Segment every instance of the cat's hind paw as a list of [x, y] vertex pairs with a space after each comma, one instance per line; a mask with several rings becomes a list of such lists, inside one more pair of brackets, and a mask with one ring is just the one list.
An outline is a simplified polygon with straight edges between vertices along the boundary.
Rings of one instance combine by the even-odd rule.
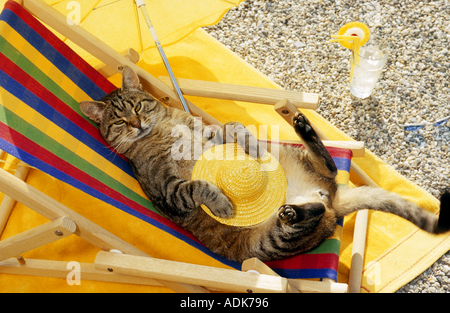
[[316, 133], [312, 127], [309, 121], [301, 112], [297, 112], [294, 117], [293, 120], [293, 126], [296, 132], [303, 140], [308, 141], [312, 141], [317, 139], [318, 138]]
[[244, 150], [247, 154], [255, 158], [261, 158], [264, 156], [265, 152], [259, 144], [257, 139], [245, 126], [240, 123], [236, 122], [230, 122], [225, 125], [225, 139], [226, 139], [224, 143], [236, 143], [240, 145]]
[[278, 216], [279, 220], [283, 222], [283, 223], [290, 224], [296, 221], [297, 215], [295, 210], [292, 206], [288, 205], [284, 205], [278, 209]]
[[319, 202], [314, 202], [310, 203], [306, 203], [301, 205], [287, 204], [280, 207], [278, 211], [278, 219], [282, 222], [288, 225], [292, 226], [295, 224], [301, 223], [305, 221], [311, 221], [316, 220], [322, 217], [325, 212], [325, 207], [323, 203]]
[[442, 193], [440, 201], [440, 212], [438, 221], [435, 233], [443, 233], [449, 231], [450, 231], [450, 190], [446, 190]]

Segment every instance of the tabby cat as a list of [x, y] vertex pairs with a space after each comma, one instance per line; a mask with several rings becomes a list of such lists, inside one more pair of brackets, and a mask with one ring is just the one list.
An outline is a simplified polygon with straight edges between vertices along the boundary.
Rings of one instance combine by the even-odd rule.
[[[124, 67], [122, 86], [99, 101], [84, 101], [80, 103], [81, 111], [98, 124], [102, 136], [117, 152], [126, 156], [142, 188], [157, 209], [177, 225], [189, 231], [212, 251], [237, 262], [254, 257], [264, 261], [286, 258], [312, 249], [333, 233], [336, 221], [348, 214], [361, 209], [370, 209], [393, 213], [410, 221], [425, 231], [436, 234], [450, 230], [450, 193], [446, 190], [441, 198], [441, 212], [439, 218], [414, 204], [396, 195], [377, 188], [366, 187], [350, 188], [338, 188], [335, 179], [337, 169], [330, 155], [304, 115], [297, 113], [293, 123], [294, 129], [304, 143], [305, 149], [288, 146], [279, 146], [279, 161], [285, 171], [287, 180], [287, 192], [285, 204], [265, 222], [252, 227], [237, 227], [224, 225], [207, 215], [199, 205], [204, 204], [217, 216], [226, 217], [232, 215], [232, 204], [219, 188], [204, 180], [190, 180], [195, 161], [192, 151], [184, 151], [192, 156], [175, 161], [171, 152], [173, 146], [180, 138], [171, 134], [176, 125], [187, 125], [194, 135], [194, 118], [183, 111], [165, 106], [141, 88], [138, 76], [128, 67]], [[248, 144], [253, 135], [240, 123], [228, 123], [215, 130], [202, 125], [203, 131], [211, 133], [201, 139], [204, 145], [211, 140], [216, 143], [237, 142], [252, 156], [260, 155], [265, 152]], [[226, 133], [229, 125], [233, 125], [233, 132]], [[192, 136], [180, 139], [190, 141], [196, 139]]]

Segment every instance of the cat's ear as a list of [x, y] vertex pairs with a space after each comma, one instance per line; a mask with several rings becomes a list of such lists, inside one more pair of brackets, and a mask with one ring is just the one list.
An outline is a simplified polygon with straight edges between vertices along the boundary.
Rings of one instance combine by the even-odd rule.
[[83, 101], [79, 103], [81, 112], [84, 114], [88, 117], [95, 122], [99, 124], [101, 121], [103, 114], [104, 110], [107, 106], [105, 102], [99, 101]]
[[138, 75], [129, 67], [127, 66], [123, 66], [122, 77], [123, 75], [122, 84], [122, 90], [128, 89], [137, 90], [142, 90], [142, 86], [140, 83]]

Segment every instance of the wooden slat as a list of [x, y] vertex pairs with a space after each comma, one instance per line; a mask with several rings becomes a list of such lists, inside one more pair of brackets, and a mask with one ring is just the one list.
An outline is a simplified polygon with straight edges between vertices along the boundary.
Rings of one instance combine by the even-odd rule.
[[[45, 277], [66, 278], [73, 268], [67, 268], [68, 262], [64, 261], [43, 260], [26, 258], [24, 266], [22, 265], [14, 258], [10, 258], [0, 262], [0, 273], [6, 274], [21, 275], [40, 276]], [[84, 263], [80, 262], [81, 276], [81, 280], [87, 280], [108, 282], [121, 283], [128, 283], [141, 285], [158, 286], [163, 286], [162, 284], [152, 279], [134, 276], [129, 276], [107, 272], [95, 269], [95, 265], [92, 263]]]
[[63, 216], [44, 224], [16, 235], [0, 241], [0, 261], [20, 254], [66, 237], [73, 234], [76, 229], [76, 225], [70, 218]]
[[[0, 206], [0, 237], [2, 233], [9, 217], [16, 202], [15, 200], [10, 197], [6, 195], [5, 195]], [[19, 166], [14, 174], [14, 176], [20, 179], [21, 180], [25, 180], [26, 176], [27, 176], [29, 171], [29, 167], [24, 163], [20, 162]]]
[[[364, 142], [360, 141], [336, 141], [324, 140], [322, 141], [325, 147], [332, 147], [339, 148], [348, 149], [352, 151], [352, 156], [355, 157], [364, 157], [365, 153], [365, 146]], [[302, 141], [298, 140], [277, 140], [276, 142], [282, 143], [295, 144], [302, 144]], [[270, 140], [273, 141], [275, 140]]]
[[348, 286], [347, 284], [331, 282], [332, 281], [311, 281], [299, 279], [288, 279], [289, 284], [296, 288], [303, 293], [348, 293]]
[[[287, 123], [292, 126], [293, 126], [293, 119], [296, 113], [299, 111], [297, 107], [293, 105], [291, 101], [288, 99], [283, 99], [281, 100], [275, 104], [274, 109], [280, 116], [284, 118]], [[329, 140], [323, 132], [312, 124], [313, 123], [310, 123], [313, 128], [321, 140]]]
[[[252, 258], [244, 261], [241, 268], [244, 272], [252, 271], [256, 271], [260, 274], [268, 275], [277, 277], [281, 277], [279, 275], [264, 263], [260, 260], [256, 258]], [[287, 293], [299, 293], [299, 290], [294, 287], [291, 284], [287, 283], [287, 289], [286, 287]]]
[[349, 278], [349, 293], [360, 293], [361, 287], [362, 276], [364, 261], [364, 257], [366, 240], [368, 217], [368, 209], [358, 211], [356, 217], [354, 230], [352, 252], [350, 269]]
[[157, 259], [105, 252], [102, 251], [98, 253], [94, 263], [97, 269], [121, 274], [173, 281], [177, 281], [210, 288], [242, 292], [286, 292], [287, 284], [287, 280], [284, 278], [238, 271], [198, 265]]
[[[179, 78], [178, 77], [177, 81], [184, 95], [187, 95], [228, 100], [248, 102], [274, 105], [282, 99], [287, 98], [298, 108], [311, 109], [316, 110], [318, 107], [319, 98], [318, 94], [283, 90], [248, 86], [222, 83], [196, 80]], [[171, 88], [171, 82], [169, 77], [165, 76], [161, 76], [157, 78]]]
[[113, 235], [94, 223], [68, 208], [52, 198], [3, 170], [0, 170], [0, 191], [4, 193], [45, 217], [51, 220], [64, 216], [70, 217], [77, 225], [76, 234], [101, 249], [106, 250], [117, 249], [125, 253], [141, 255], [147, 255], [121, 239]]
[[[94, 67], [97, 71], [105, 77], [108, 78], [112, 76], [117, 73], [117, 69], [111, 69], [110, 67], [103, 63], [100, 64]], [[136, 64], [139, 61], [140, 57], [138, 53], [134, 49], [130, 48], [126, 50], [121, 52], [120, 54], [130, 61]]]

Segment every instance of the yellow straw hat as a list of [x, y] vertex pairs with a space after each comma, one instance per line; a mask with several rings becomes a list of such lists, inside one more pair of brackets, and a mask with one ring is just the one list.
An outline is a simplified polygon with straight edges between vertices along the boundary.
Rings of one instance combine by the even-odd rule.
[[219, 187], [228, 198], [233, 205], [233, 215], [228, 218], [221, 218], [214, 215], [211, 212], [205, 205], [201, 205], [205, 212], [218, 221], [224, 224], [234, 226], [250, 226], [258, 224], [268, 219], [285, 201], [287, 184], [285, 174], [281, 166], [272, 154], [266, 151], [265, 155], [261, 158], [254, 158], [246, 154], [242, 148], [237, 144], [226, 144], [215, 146], [203, 153], [202, 157], [197, 161], [193, 170], [192, 179], [201, 179], [206, 180]]

